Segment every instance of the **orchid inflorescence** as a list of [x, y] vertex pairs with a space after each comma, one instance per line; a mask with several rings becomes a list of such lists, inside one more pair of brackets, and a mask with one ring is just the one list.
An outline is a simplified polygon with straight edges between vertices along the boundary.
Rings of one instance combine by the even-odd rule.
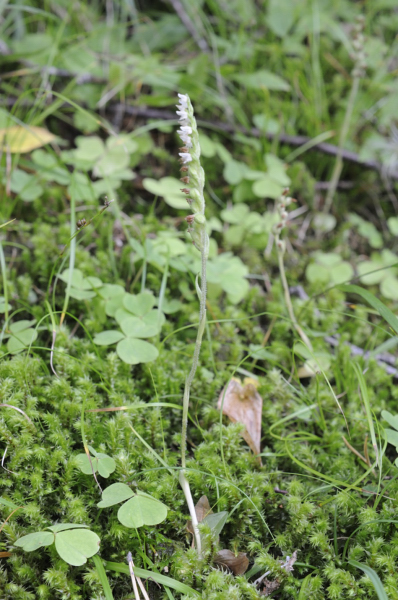
[[285, 249], [285, 245], [284, 241], [280, 239], [280, 235], [282, 231], [285, 227], [287, 222], [288, 214], [285, 208], [295, 201], [289, 195], [288, 197], [289, 188], [285, 188], [282, 193], [282, 194], [278, 200], [276, 200], [276, 210], [279, 215], [279, 219], [277, 223], [272, 227], [272, 232], [275, 236], [276, 240], [277, 249], [283, 253], [284, 253]]
[[204, 184], [204, 171], [200, 164], [200, 145], [196, 122], [192, 105], [188, 95], [184, 94], [178, 94], [179, 100], [176, 113], [179, 116], [180, 126], [178, 133], [184, 145], [180, 149], [179, 155], [182, 166], [180, 170], [183, 175], [180, 180], [186, 185], [190, 184], [190, 188], [185, 187], [180, 190], [187, 195], [187, 201], [194, 214], [185, 217], [189, 225], [188, 231], [196, 248], [207, 255], [209, 242], [206, 231], [205, 204], [203, 192]]
[[203, 191], [205, 178], [204, 171], [200, 163], [200, 147], [198, 131], [192, 105], [188, 95], [184, 94], [178, 94], [180, 102], [177, 106], [177, 115], [179, 116], [180, 126], [178, 133], [184, 145], [179, 152], [182, 176], [181, 181], [190, 187], [184, 187], [181, 191], [187, 195], [187, 201], [193, 213], [187, 216], [188, 230], [195, 246], [201, 254], [201, 271], [196, 280], [196, 287], [199, 299], [199, 320], [196, 341], [190, 370], [186, 378], [184, 390], [181, 441], [181, 469], [179, 473], [179, 481], [186, 499], [192, 522], [198, 555], [201, 556], [201, 538], [198, 526], [198, 521], [188, 479], [186, 475], [186, 451], [188, 412], [191, 388], [199, 362], [200, 350], [206, 323], [206, 300], [207, 292], [206, 269], [209, 246], [209, 238], [206, 230], [205, 203]]
[[355, 25], [353, 31], [353, 39], [352, 43], [353, 47], [353, 52], [354, 68], [352, 72], [353, 77], [361, 78], [365, 76], [366, 66], [367, 68], [366, 55], [364, 50], [364, 46], [365, 38], [363, 33], [365, 22], [365, 18], [361, 15], [357, 17]]

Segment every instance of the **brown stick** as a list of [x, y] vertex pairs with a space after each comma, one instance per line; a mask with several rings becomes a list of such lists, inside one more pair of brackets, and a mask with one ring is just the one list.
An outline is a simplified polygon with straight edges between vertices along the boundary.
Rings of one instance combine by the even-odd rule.
[[[233, 125], [217, 121], [204, 121], [198, 119], [197, 122], [204, 128], [220, 130], [226, 133], [234, 134], [238, 132], [258, 138], [264, 137], [271, 141], [277, 139], [280, 143], [296, 147], [301, 146], [309, 142], [312, 138], [307, 136], [282, 134], [264, 133], [256, 128], [248, 129], [238, 125]], [[146, 119], [176, 120], [175, 113], [159, 109], [136, 106], [132, 106], [120, 103], [115, 103], [108, 106], [108, 110], [115, 112], [120, 111], [122, 108], [126, 114]], [[353, 163], [372, 170], [381, 171], [383, 166], [382, 164], [374, 160], [361, 160], [358, 154], [344, 149], [341, 156], [345, 161]], [[338, 146], [324, 142], [313, 145], [311, 151], [315, 149], [325, 154], [337, 156], [338, 150]], [[12, 106], [16, 103], [16, 98], [8, 98], [0, 102], [0, 106]], [[398, 170], [389, 173], [390, 179], [398, 180]], [[20, 105], [29, 107], [32, 103], [21, 100]], [[69, 73], [69, 77], [76, 77], [75, 73]], [[69, 106], [66, 102], [62, 107]], [[66, 73], [62, 72], [62, 76], [66, 76]], [[89, 75], [87, 75], [87, 80], [90, 80]]]

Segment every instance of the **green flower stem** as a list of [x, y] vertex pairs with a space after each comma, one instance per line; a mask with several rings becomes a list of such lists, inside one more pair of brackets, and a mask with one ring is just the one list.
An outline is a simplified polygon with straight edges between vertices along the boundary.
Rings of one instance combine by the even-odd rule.
[[330, 185], [327, 194], [324, 207], [324, 213], [328, 213], [331, 207], [336, 190], [340, 177], [343, 165], [342, 154], [344, 145], [348, 134], [354, 106], [360, 83], [360, 76], [354, 76], [352, 85], [347, 105], [344, 121], [340, 134], [338, 150]]
[[3, 290], [5, 306], [5, 321], [8, 325], [9, 314], [8, 305], [8, 291], [7, 280], [6, 263], [1, 238], [0, 240], [0, 263], [2, 274], [3, 286]]
[[278, 257], [278, 262], [281, 279], [284, 292], [285, 301], [288, 311], [289, 315], [294, 327], [301, 338], [304, 344], [308, 347], [311, 352], [313, 352], [313, 348], [311, 343], [308, 337], [303, 330], [299, 324], [295, 316], [290, 294], [284, 266], [284, 262], [283, 258], [284, 254], [284, 245], [280, 241], [279, 235], [276, 235], [275, 238]]
[[208, 238], [204, 231], [201, 253], [201, 284], [199, 296], [200, 304], [199, 319], [199, 323], [192, 363], [191, 369], [186, 379], [185, 384], [183, 400], [182, 432], [181, 439], [181, 461], [182, 469], [179, 475], [179, 481], [187, 502], [195, 535], [197, 550], [200, 557], [201, 554], [201, 541], [195, 509], [189, 484], [185, 474], [186, 464], [186, 450], [187, 428], [190, 393], [191, 386], [194, 379], [199, 361], [199, 355], [206, 324], [206, 308], [207, 286], [206, 276], [207, 260], [207, 250]]
[[184, 145], [180, 149], [179, 155], [182, 166], [181, 171], [184, 175], [180, 180], [190, 188], [183, 188], [182, 191], [187, 194], [187, 202], [193, 213], [185, 218], [189, 225], [188, 229], [194, 245], [201, 254], [201, 263], [200, 286], [196, 280], [196, 288], [200, 303], [199, 322], [191, 369], [186, 379], [183, 398], [183, 409], [181, 439], [181, 470], [179, 476], [179, 481], [186, 499], [192, 522], [198, 555], [201, 557], [201, 541], [194, 504], [188, 480], [186, 476], [186, 450], [187, 428], [190, 392], [199, 361], [201, 344], [206, 325], [206, 302], [207, 290], [206, 273], [207, 259], [209, 251], [209, 240], [206, 230], [205, 203], [203, 192], [205, 176], [203, 169], [200, 164], [200, 145], [196, 122], [192, 105], [188, 95], [178, 94], [179, 102], [176, 113], [179, 117], [180, 128], [178, 133]]

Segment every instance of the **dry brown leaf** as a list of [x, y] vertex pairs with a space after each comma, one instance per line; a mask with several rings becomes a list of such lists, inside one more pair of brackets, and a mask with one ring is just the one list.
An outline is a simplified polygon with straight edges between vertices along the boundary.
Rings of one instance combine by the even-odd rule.
[[[199, 500], [195, 506], [195, 512], [197, 517], [198, 523], [201, 523], [208, 514], [212, 514], [213, 512], [210, 506], [207, 496], [203, 495]], [[194, 536], [194, 531], [191, 519], [187, 523], [187, 530]]]
[[55, 136], [47, 130], [43, 128], [35, 126], [20, 126], [18, 125], [0, 129], [0, 148], [11, 153], [26, 153], [43, 146], [55, 140], [57, 136]]
[[222, 409], [223, 414], [227, 415], [231, 421], [242, 423], [246, 428], [242, 435], [252, 451], [256, 454], [260, 454], [261, 429], [262, 409], [263, 401], [256, 388], [254, 380], [246, 379], [244, 386], [238, 379], [232, 378], [228, 385], [221, 393], [218, 402], [218, 409]]
[[262, 591], [261, 595], [268, 596], [280, 587], [280, 581], [277, 579], [273, 581], [266, 579], [265, 578], [264, 583], [264, 587]]
[[236, 555], [231, 551], [227, 549], [223, 549], [225, 550], [221, 550], [215, 555], [214, 562], [220, 565], [228, 567], [235, 575], [241, 575], [246, 572], [249, 564], [249, 561], [245, 553], [241, 553], [241, 552]]

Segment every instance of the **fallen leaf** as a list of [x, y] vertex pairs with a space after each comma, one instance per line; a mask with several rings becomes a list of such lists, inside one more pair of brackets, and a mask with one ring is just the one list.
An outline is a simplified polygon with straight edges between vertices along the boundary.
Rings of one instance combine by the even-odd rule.
[[236, 555], [231, 551], [226, 549], [221, 550], [215, 555], [214, 562], [220, 565], [228, 567], [235, 575], [241, 575], [246, 572], [249, 564], [249, 561], [245, 553], [241, 553], [241, 552]]
[[[258, 587], [263, 583], [264, 586], [261, 592], [261, 596], [268, 596], [274, 591], [280, 587], [281, 583], [278, 578], [272, 581], [266, 577], [270, 572], [269, 570], [259, 578], [253, 584]], [[292, 556], [286, 556], [285, 561], [281, 561], [281, 568], [283, 569], [288, 573], [294, 570], [293, 566], [297, 559], [297, 550], [293, 552]]]
[[242, 423], [246, 428], [242, 435], [251, 449], [256, 455], [260, 453], [261, 430], [262, 408], [263, 401], [257, 390], [253, 379], [245, 380], [243, 387], [238, 379], [232, 378], [228, 385], [221, 393], [218, 402], [218, 409], [222, 409], [223, 414], [227, 415], [231, 421]]
[[269, 596], [269, 595], [280, 587], [280, 581], [277, 579], [273, 581], [266, 579], [265, 578], [264, 583], [265, 585], [261, 593], [261, 595], [265, 596]]
[[[203, 495], [199, 500], [195, 506], [195, 512], [197, 517], [198, 523], [201, 523], [207, 515], [212, 514], [213, 512], [210, 506], [207, 496]], [[187, 528], [188, 532], [194, 535], [194, 531], [191, 519], [187, 523]]]
[[16, 126], [0, 129], [0, 145], [2, 150], [8, 151], [11, 153], [26, 153], [45, 145], [55, 140], [55, 136], [46, 129], [39, 127], [25, 125], [27, 126]]

